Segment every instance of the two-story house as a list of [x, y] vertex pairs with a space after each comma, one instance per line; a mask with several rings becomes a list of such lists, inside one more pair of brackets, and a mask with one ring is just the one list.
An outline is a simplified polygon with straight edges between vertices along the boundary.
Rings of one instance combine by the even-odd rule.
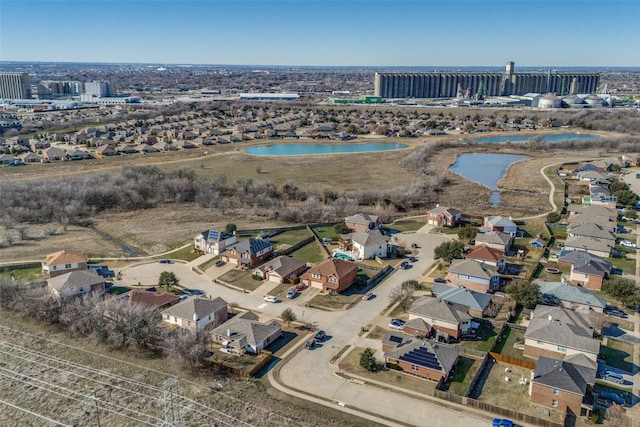
[[461, 212], [456, 209], [448, 207], [442, 207], [436, 204], [436, 207], [430, 210], [427, 215], [427, 224], [431, 225], [442, 226], [454, 227], [458, 226], [461, 222]]
[[229, 233], [213, 229], [206, 230], [194, 237], [194, 249], [201, 254], [213, 254], [218, 255], [224, 252], [228, 246], [236, 243], [236, 235], [233, 233]]
[[500, 275], [497, 267], [484, 263], [479, 262], [473, 259], [454, 259], [449, 266], [447, 274], [447, 281], [454, 286], [461, 286], [479, 292], [487, 293], [497, 291], [500, 287]]
[[380, 221], [378, 215], [372, 215], [364, 213], [359, 213], [351, 216], [345, 217], [345, 224], [351, 231], [355, 232], [378, 228], [380, 225]]
[[463, 305], [454, 303], [437, 298], [427, 297], [422, 297], [415, 301], [409, 310], [409, 320], [405, 326], [405, 332], [413, 334], [422, 335], [412, 330], [408, 330], [407, 326], [415, 319], [420, 319], [437, 331], [444, 338], [453, 338], [457, 339], [463, 336], [471, 334], [472, 328], [471, 321], [472, 317], [469, 313], [468, 307]]
[[43, 273], [47, 274], [51, 277], [53, 277], [73, 271], [87, 270], [88, 266], [88, 259], [86, 255], [80, 251], [72, 251], [62, 250], [47, 255], [44, 262], [42, 264], [42, 269]]
[[214, 298], [199, 297], [195, 296], [186, 299], [162, 311], [162, 321], [175, 326], [192, 331], [202, 329], [210, 324], [221, 324], [228, 320], [227, 302], [220, 297]]
[[247, 268], [258, 266], [271, 257], [273, 253], [273, 247], [268, 240], [257, 238], [249, 238], [249, 239], [236, 243], [226, 249], [222, 257], [227, 262], [238, 267]]
[[321, 289], [323, 291], [331, 291], [337, 293], [341, 293], [357, 281], [357, 264], [340, 259], [330, 258], [319, 263], [311, 268], [301, 276], [301, 282], [303, 285]]

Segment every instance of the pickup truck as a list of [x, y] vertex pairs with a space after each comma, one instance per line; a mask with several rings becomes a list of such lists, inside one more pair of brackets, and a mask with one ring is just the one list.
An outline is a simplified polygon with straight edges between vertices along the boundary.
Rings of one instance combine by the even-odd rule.
[[97, 274], [105, 278], [113, 278], [115, 277], [115, 273], [114, 271], [109, 269], [108, 266], [94, 265], [90, 265], [89, 268], [92, 269], [96, 270]]

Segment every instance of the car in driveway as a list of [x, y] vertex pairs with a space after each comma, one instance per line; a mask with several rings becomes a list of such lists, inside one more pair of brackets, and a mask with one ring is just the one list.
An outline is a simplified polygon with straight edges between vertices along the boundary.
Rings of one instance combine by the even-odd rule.
[[264, 296], [263, 300], [267, 302], [276, 303], [280, 302], [280, 301], [277, 297], [269, 295], [265, 296]]
[[326, 334], [322, 329], [315, 334], [314, 339], [318, 342], [319, 342], [323, 341], [326, 337]]
[[217, 260], [216, 262], [215, 260], [214, 266], [219, 267], [223, 266], [224, 264], [225, 266], [225, 262], [221, 260]]
[[304, 285], [300, 284], [299, 284], [297, 285], [296, 285], [294, 289], [296, 292], [300, 292], [301, 291], [305, 288]]
[[286, 298], [291, 299], [295, 298], [297, 296], [297, 292], [295, 288], [291, 288], [287, 293]]
[[616, 317], [625, 319], [628, 318], [628, 314], [625, 312], [614, 306], [606, 306], [604, 313], [608, 315]]
[[307, 341], [305, 344], [305, 349], [309, 349], [310, 350], [314, 348], [316, 344], [316, 340], [313, 338], [308, 340]]
[[506, 419], [494, 418], [492, 423], [492, 427], [513, 427], [514, 425], [513, 421]]
[[195, 296], [204, 295], [205, 293], [204, 291], [197, 289], [186, 289], [182, 291], [184, 292], [183, 293], [190, 296]]
[[392, 319], [389, 324], [389, 326], [391, 329], [402, 330], [404, 329], [405, 321], [404, 321], [400, 319]]
[[403, 269], [408, 269], [409, 267], [409, 263], [407, 261], [403, 261], [400, 265], [400, 268]]
[[437, 283], [447, 283], [447, 280], [443, 278], [437, 277], [435, 279], [434, 277], [434, 282]]
[[363, 295], [362, 299], [364, 300], [368, 300], [372, 299], [375, 295], [371, 292], [367, 292]]
[[413, 263], [417, 262], [417, 258], [412, 256], [410, 257], [409, 258], [409, 262]]

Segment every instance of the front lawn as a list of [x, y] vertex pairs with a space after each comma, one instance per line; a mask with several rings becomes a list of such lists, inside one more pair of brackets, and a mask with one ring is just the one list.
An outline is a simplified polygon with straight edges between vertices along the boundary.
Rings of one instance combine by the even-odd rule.
[[163, 259], [161, 258], [183, 260], [188, 262], [198, 258], [202, 255], [194, 250], [192, 245], [190, 245], [165, 254], [159, 257], [153, 259]]
[[613, 264], [614, 267], [619, 269], [626, 273], [631, 275], [635, 275], [636, 267], [636, 260], [633, 258], [627, 258], [626, 256], [623, 258], [605, 258], [605, 260]]
[[424, 226], [427, 222], [427, 218], [426, 217], [415, 218], [403, 220], [399, 220], [395, 222], [388, 226], [388, 228], [401, 232], [410, 231], [416, 231]]
[[339, 294], [335, 296], [328, 292], [326, 293], [322, 293], [317, 295], [310, 300], [308, 304], [312, 307], [321, 309], [334, 310], [344, 310], [362, 298], [361, 294], [353, 294], [348, 296]]
[[256, 289], [265, 282], [262, 280], [257, 280], [253, 278], [251, 272], [237, 269], [232, 269], [227, 272], [219, 277], [220, 280], [234, 286], [250, 291], [252, 291]]

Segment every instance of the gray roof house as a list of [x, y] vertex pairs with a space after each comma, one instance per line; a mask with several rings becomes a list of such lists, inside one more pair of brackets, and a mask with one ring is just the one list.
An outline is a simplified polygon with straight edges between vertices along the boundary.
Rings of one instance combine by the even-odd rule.
[[604, 279], [609, 275], [612, 269], [612, 264], [596, 255], [582, 251], [573, 251], [558, 258], [559, 265], [571, 265], [570, 280], [572, 284], [580, 285], [595, 290], [601, 290]]
[[267, 323], [262, 323], [258, 321], [259, 317], [252, 312], [248, 311], [235, 316], [213, 330], [212, 335], [214, 341], [222, 344], [224, 351], [239, 354], [246, 352], [258, 354], [260, 350], [269, 345], [282, 335], [281, 326], [279, 323], [273, 320]]
[[454, 259], [451, 263], [448, 269], [447, 278], [448, 282], [457, 286], [462, 286], [472, 290], [485, 293], [493, 291], [499, 288], [500, 284], [500, 275], [497, 267], [471, 259]]
[[609, 240], [602, 240], [589, 237], [580, 236], [574, 237], [570, 236], [565, 240], [564, 247], [567, 250], [583, 251], [601, 257], [609, 257], [614, 249], [615, 245], [615, 241]]
[[461, 336], [468, 335], [471, 331], [471, 317], [468, 306], [445, 301], [439, 298], [423, 297], [415, 301], [409, 310], [409, 321], [420, 318], [437, 330], [442, 333], [457, 339]]
[[186, 299], [173, 306], [162, 311], [162, 321], [192, 331], [203, 328], [212, 323], [216, 322], [220, 324], [226, 321], [228, 317], [227, 306], [227, 302], [220, 297], [212, 298], [194, 296]]
[[542, 294], [546, 305], [559, 305], [569, 309], [593, 311], [598, 313], [602, 313], [606, 305], [606, 300], [597, 296], [592, 292], [582, 287], [573, 285], [569, 283], [561, 282], [534, 281], [534, 283], [538, 285], [540, 294]]
[[531, 402], [536, 404], [579, 415], [581, 413], [582, 405], [585, 395], [591, 394], [591, 389], [595, 382], [597, 366], [597, 362], [582, 354], [576, 354], [565, 358], [561, 361], [543, 356], [538, 359], [530, 386]]
[[581, 236], [586, 237], [590, 237], [607, 241], [611, 241], [615, 242], [616, 237], [614, 233], [603, 227], [599, 225], [592, 223], [582, 223], [578, 224], [572, 224], [567, 227], [567, 232], [569, 236], [574, 236], [576, 237]]
[[432, 289], [432, 293], [440, 299], [457, 304], [463, 305], [469, 307], [469, 314], [475, 317], [482, 317], [485, 311], [490, 305], [493, 297], [489, 294], [478, 292], [462, 287], [456, 286], [454, 287], [436, 283]]
[[52, 277], [47, 280], [47, 284], [51, 293], [58, 298], [79, 295], [81, 294], [97, 292], [101, 294], [105, 292], [104, 282], [104, 278], [96, 273], [94, 268], [85, 270], [79, 270], [73, 271]]
[[284, 255], [275, 258], [264, 263], [254, 270], [254, 274], [259, 276], [267, 280], [274, 281], [278, 283], [283, 283], [287, 279], [291, 279], [295, 278], [308, 268], [306, 262]]
[[345, 217], [345, 225], [354, 231], [363, 231], [363, 230], [376, 228], [380, 224], [378, 215], [372, 215], [364, 213], [359, 213], [351, 216]]
[[591, 359], [596, 361], [600, 350], [600, 342], [593, 338], [593, 329], [591, 325], [588, 312], [570, 310], [558, 307], [538, 305], [535, 309], [524, 337], [525, 341], [524, 355], [536, 359], [541, 356], [549, 357], [560, 360], [568, 356], [582, 353]]
[[485, 233], [477, 233], [475, 237], [475, 245], [480, 246], [487, 246], [492, 248], [501, 250], [506, 253], [508, 252], [513, 242], [513, 237], [506, 233], [494, 231], [492, 231]]
[[603, 216], [614, 219], [617, 218], [617, 213], [615, 209], [602, 205], [591, 205], [573, 204], [569, 204], [566, 209], [570, 216], [578, 214], [585, 214], [599, 216]]
[[367, 229], [353, 233], [351, 236], [351, 240], [354, 251], [358, 254], [358, 259], [370, 259], [375, 257], [386, 258], [388, 257], [388, 238], [385, 236], [377, 229], [371, 230]]

